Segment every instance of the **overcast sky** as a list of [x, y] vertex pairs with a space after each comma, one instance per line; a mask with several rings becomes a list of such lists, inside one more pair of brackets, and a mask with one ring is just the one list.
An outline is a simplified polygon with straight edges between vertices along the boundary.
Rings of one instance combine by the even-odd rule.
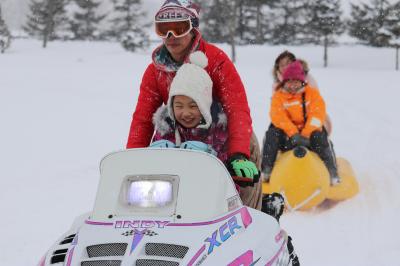
[[[3, 15], [6, 21], [10, 28], [14, 29], [18, 29], [25, 21], [26, 15], [28, 11], [28, 5], [31, 0], [0, 0], [1, 8], [2, 6]], [[143, 0], [145, 7], [148, 12], [150, 18], [157, 10], [162, 4], [166, 0]], [[342, 0], [342, 7], [346, 16], [349, 12], [350, 8], [350, 3], [367, 2], [371, 0]], [[111, 4], [111, 0], [102, 0], [101, 2], [103, 3], [102, 8], [103, 10], [107, 10]]]

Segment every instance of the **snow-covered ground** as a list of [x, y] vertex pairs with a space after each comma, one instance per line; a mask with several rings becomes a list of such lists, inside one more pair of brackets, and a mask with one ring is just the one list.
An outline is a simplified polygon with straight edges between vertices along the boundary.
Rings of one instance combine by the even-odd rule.
[[[105, 153], [124, 148], [142, 74], [150, 60], [150, 51], [133, 54], [125, 52], [118, 44], [81, 42], [61, 43], [50, 43], [49, 48], [43, 51], [38, 41], [17, 40], [6, 54], [0, 56], [0, 158], [1, 164], [0, 189], [0, 264], [10, 266], [35, 265], [47, 249], [71, 224], [74, 217], [91, 210], [98, 182], [98, 163]], [[354, 198], [327, 209], [317, 209], [311, 212], [286, 213], [282, 219], [282, 225], [293, 237], [296, 250], [303, 265], [399, 265], [400, 239], [400, 170], [399, 141], [400, 121], [397, 108], [400, 95], [400, 72], [394, 70], [394, 51], [387, 49], [376, 49], [359, 46], [346, 46], [330, 48], [330, 68], [322, 68], [322, 47], [291, 47], [250, 46], [238, 48], [238, 69], [245, 84], [252, 112], [255, 131], [260, 141], [269, 122], [268, 114], [272, 82], [270, 73], [274, 58], [287, 47], [311, 65], [311, 72], [318, 81], [334, 125], [333, 141], [338, 155], [347, 158], [354, 166], [362, 191]], [[228, 46], [222, 47], [229, 52]]]

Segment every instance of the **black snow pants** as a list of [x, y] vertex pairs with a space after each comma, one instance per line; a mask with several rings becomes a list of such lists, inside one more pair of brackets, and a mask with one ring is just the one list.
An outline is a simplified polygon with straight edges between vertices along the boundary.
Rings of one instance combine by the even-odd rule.
[[[284, 131], [282, 129], [278, 128], [271, 124], [269, 128], [266, 132], [264, 140], [262, 154], [262, 164], [261, 166], [262, 170], [269, 168], [270, 170], [273, 167], [279, 150], [283, 151], [287, 151], [295, 148]], [[315, 131], [311, 134], [310, 139], [310, 147], [306, 147], [312, 151], [318, 154], [322, 160], [325, 164], [331, 177], [338, 175], [337, 170], [336, 160], [333, 148], [333, 146], [329, 140], [328, 135], [324, 127], [322, 131]]]

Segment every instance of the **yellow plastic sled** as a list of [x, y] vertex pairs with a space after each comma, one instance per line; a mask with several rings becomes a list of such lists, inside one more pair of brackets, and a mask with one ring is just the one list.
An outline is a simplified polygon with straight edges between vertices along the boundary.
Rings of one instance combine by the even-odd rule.
[[342, 158], [337, 158], [338, 172], [341, 179], [341, 183], [334, 186], [330, 186], [330, 180], [328, 171], [323, 162], [316, 153], [310, 151], [303, 147], [297, 147], [297, 148], [279, 155], [275, 163], [270, 179], [269, 183], [263, 182], [263, 194], [269, 193], [278, 192], [284, 196], [286, 205], [289, 211], [298, 210], [308, 210], [318, 205], [327, 199], [338, 201], [347, 199], [352, 197], [358, 193], [359, 187], [353, 170], [349, 162]]

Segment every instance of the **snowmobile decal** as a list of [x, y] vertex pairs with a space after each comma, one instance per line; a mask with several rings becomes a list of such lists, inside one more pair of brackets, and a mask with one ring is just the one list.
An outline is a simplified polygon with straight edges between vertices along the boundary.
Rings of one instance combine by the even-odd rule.
[[145, 232], [141, 232], [136, 229], [128, 231], [127, 231], [121, 234], [122, 235], [127, 236], [131, 236], [135, 234], [136, 233], [141, 233], [148, 236], [154, 236], [158, 235], [158, 233], [150, 230], [145, 230]]
[[[235, 234], [235, 229], [239, 230], [243, 227], [239, 225], [237, 220], [237, 216], [232, 216], [229, 220], [219, 227], [219, 229], [213, 232], [211, 237], [209, 237], [204, 240], [208, 245], [208, 249], [207, 254], [204, 254], [201, 258], [195, 265], [199, 265], [206, 259], [207, 255], [209, 255], [214, 251], [214, 247], [220, 246], [233, 235]], [[200, 225], [204, 225], [219, 222], [224, 220], [228, 218], [233, 215], [240, 213], [243, 225], [246, 229], [251, 223], [252, 219], [247, 209], [244, 207], [234, 212], [229, 215], [213, 221], [202, 223], [197, 224]], [[193, 265], [200, 256], [206, 250], [206, 245], [203, 245], [191, 260], [188, 264], [188, 266]], [[173, 224], [169, 224], [169, 226]]]
[[206, 222], [194, 223], [181, 224], [173, 223], [168, 224], [167, 226], [197, 226], [208, 225], [220, 222], [232, 217], [229, 221], [225, 223], [216, 231], [212, 234], [211, 238], [207, 238], [204, 242], [209, 242], [209, 248], [207, 254], [205, 254], [198, 260], [201, 254], [202, 255], [206, 248], [206, 245], [204, 245], [200, 248], [189, 262], [187, 266], [192, 266], [197, 261], [196, 265], [200, 265], [206, 258], [208, 254], [212, 253], [214, 246], [219, 246], [222, 244], [216, 240], [217, 234], [221, 229], [224, 241], [223, 242], [227, 240], [231, 235], [228, 236], [224, 231], [226, 230], [226, 225], [230, 226], [229, 234], [234, 234], [234, 228], [238, 229], [243, 228], [237, 224], [237, 219], [236, 215], [240, 212], [242, 222], [245, 229], [252, 223], [252, 218], [247, 208], [243, 207], [236, 211], [229, 214], [216, 220]]
[[132, 253], [138, 245], [143, 238], [147, 229], [145, 229], [141, 231], [135, 229], [135, 231], [132, 241], [132, 243], [130, 251], [130, 256]]
[[[217, 230], [213, 232], [212, 236], [204, 240], [209, 243], [208, 254], [209, 255], [214, 251], [214, 247], [218, 247], [220, 246], [233, 235], [235, 234], [235, 229], [240, 230], [242, 227], [238, 225], [236, 216], [233, 216], [229, 221], [225, 223]], [[219, 240], [217, 240], [217, 239], [219, 235]]]
[[142, 220], [121, 220], [115, 222], [115, 228], [159, 228], [163, 228], [169, 223], [171, 222], [167, 221], [162, 221]]
[[256, 264], [260, 259], [259, 257], [256, 261], [253, 261], [253, 252], [252, 250], [248, 250], [226, 266], [238, 266], [245, 265], [251, 266]]

